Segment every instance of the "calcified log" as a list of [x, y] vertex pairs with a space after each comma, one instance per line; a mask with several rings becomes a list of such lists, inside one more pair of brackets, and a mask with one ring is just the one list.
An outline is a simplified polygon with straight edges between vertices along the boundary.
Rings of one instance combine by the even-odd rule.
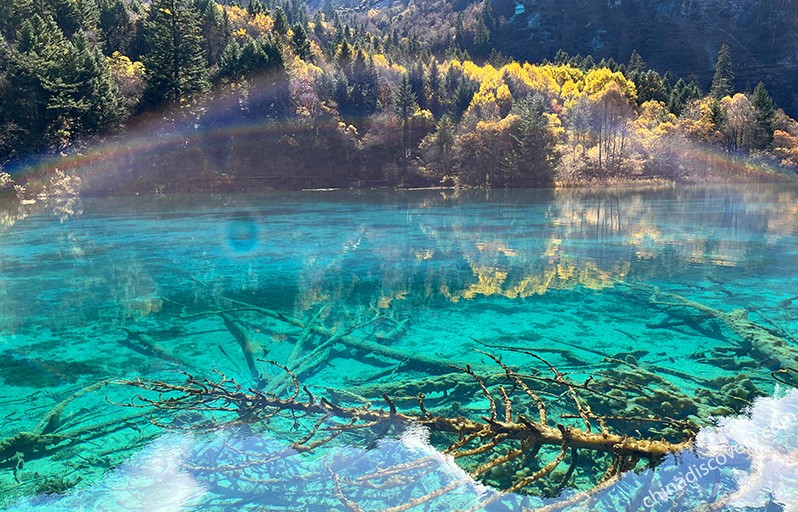
[[251, 377], [257, 381], [261, 378], [255, 363], [255, 353], [256, 349], [254, 343], [247, 334], [243, 326], [228, 313], [221, 313], [221, 317], [225, 325], [241, 348], [243, 354], [248, 368], [250, 372]]
[[[568, 478], [573, 474], [580, 451], [585, 450], [610, 455], [612, 460], [602, 481], [635, 467], [640, 459], [655, 462], [666, 455], [687, 449], [692, 444], [693, 431], [686, 431], [679, 442], [620, 434], [610, 430], [603, 417], [592, 412], [589, 402], [579, 394], [588, 387], [570, 381], [552, 365], [537, 356], [553, 374], [552, 380], [565, 389], [584, 428], [553, 421], [546, 403], [525, 379], [494, 356], [486, 353], [505, 373], [505, 383], [490, 387], [469, 365], [460, 370], [472, 380], [472, 387], [484, 395], [489, 405], [490, 414], [477, 419], [431, 413], [425, 405], [423, 392], [417, 396], [419, 413], [400, 412], [388, 394], [382, 394], [387, 408], [380, 409], [364, 406], [343, 406], [313, 395], [288, 368], [273, 362], [289, 375], [293, 383], [293, 392], [286, 398], [244, 387], [221, 373], [218, 381], [200, 379], [185, 373], [185, 382], [179, 384], [139, 380], [122, 382], [156, 394], [139, 395], [131, 406], [150, 406], [163, 410], [209, 413], [201, 424], [203, 428], [219, 428], [232, 423], [267, 421], [284, 411], [291, 418], [301, 417], [306, 421], [315, 420], [307, 435], [292, 444], [292, 449], [301, 452], [316, 449], [343, 434], [368, 431], [385, 432], [390, 428], [415, 424], [425, 426], [434, 432], [451, 435], [455, 441], [446, 451], [471, 472], [473, 478], [485, 478], [506, 467], [532, 468], [537, 463], [536, 458], [542, 447], [555, 447], [560, 454], [535, 472], [522, 473], [510, 479], [508, 490], [519, 491], [552, 473], [569, 453], [571, 464], [567, 472]], [[519, 408], [538, 411], [534, 420], [516, 412]], [[592, 421], [598, 422], [599, 431], [592, 429]], [[651, 421], [669, 421], [653, 418], [645, 418]]]
[[738, 309], [728, 313], [671, 292], [663, 292], [660, 288], [648, 285], [624, 283], [633, 288], [642, 289], [651, 293], [650, 300], [653, 304], [664, 306], [681, 306], [690, 308], [710, 316], [722, 322], [743, 340], [745, 347], [750, 350], [760, 359], [759, 363], [772, 371], [776, 371], [780, 369], [798, 366], [798, 350], [773, 331], [749, 319], [747, 310]]
[[142, 416], [140, 413], [95, 424], [87, 424], [77, 428], [71, 428], [66, 431], [63, 427], [63, 414], [65, 409], [77, 399], [108, 385], [108, 381], [101, 381], [77, 391], [54, 406], [31, 430], [19, 432], [6, 438], [0, 439], [0, 467], [9, 467], [13, 469], [16, 480], [20, 482], [18, 473], [28, 461], [71, 447], [128, 426], [127, 422]]
[[[337, 334], [335, 329], [331, 329], [311, 323], [306, 324], [300, 320], [276, 311], [227, 297], [221, 297], [221, 301], [240, 306], [249, 310], [257, 311], [269, 317], [303, 329], [309, 328], [312, 332], [328, 338], [336, 337], [336, 342], [358, 352], [368, 355], [378, 355], [411, 365], [416, 369], [434, 374], [452, 373], [458, 362], [442, 358], [435, 358], [375, 343], [349, 335], [343, 335]], [[487, 370], [487, 367], [479, 367], [480, 370]]]
[[308, 338], [312, 332], [313, 327], [316, 325], [321, 315], [327, 307], [326, 304], [319, 308], [318, 312], [310, 319], [297, 338], [296, 342], [288, 359], [288, 364], [294, 366], [296, 362], [304, 351], [304, 346]]
[[126, 339], [120, 340], [120, 344], [130, 349], [146, 356], [158, 358], [182, 368], [189, 368], [192, 366], [184, 360], [176, 356], [148, 335], [144, 333], [135, 331], [125, 328], [122, 329], [127, 333]]

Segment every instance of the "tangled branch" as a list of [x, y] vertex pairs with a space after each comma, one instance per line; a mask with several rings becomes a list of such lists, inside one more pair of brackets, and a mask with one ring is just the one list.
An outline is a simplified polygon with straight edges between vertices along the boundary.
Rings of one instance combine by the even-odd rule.
[[[503, 363], [494, 355], [483, 352], [505, 371], [505, 382], [491, 387], [469, 366], [460, 369], [472, 378], [488, 403], [489, 415], [473, 418], [432, 412], [425, 407], [423, 393], [418, 396], [418, 412], [398, 411], [395, 402], [386, 394], [382, 395], [386, 406], [381, 408], [332, 402], [325, 397], [315, 395], [300, 383], [289, 368], [275, 363], [291, 380], [293, 389], [282, 397], [242, 385], [220, 373], [217, 380], [201, 379], [186, 373], [184, 382], [176, 384], [162, 381], [135, 380], [122, 382], [143, 390], [130, 405], [156, 408], [161, 410], [205, 413], [203, 425], [207, 425], [209, 415], [227, 415], [224, 420], [214, 416], [218, 428], [234, 423], [268, 421], [282, 413], [293, 418], [300, 417], [311, 425], [306, 434], [292, 443], [291, 448], [299, 453], [316, 450], [344, 434], [368, 431], [386, 433], [392, 428], [400, 429], [413, 425], [422, 425], [434, 433], [449, 437], [452, 441], [446, 451], [476, 479], [485, 479], [510, 468], [513, 476], [505, 481], [506, 490], [528, 492], [530, 485], [552, 474], [569, 455], [570, 464], [558, 486], [563, 487], [574, 473], [582, 451], [608, 455], [609, 464], [599, 484], [635, 467], [641, 459], [654, 464], [668, 454], [679, 452], [691, 446], [693, 433], [689, 432], [678, 442], [612, 432], [603, 417], [593, 413], [588, 400], [581, 396], [579, 388], [553, 366], [535, 354], [528, 354], [546, 363], [555, 376], [553, 382], [563, 387], [576, 410], [576, 415], [561, 415], [560, 419], [579, 418], [584, 426], [552, 421], [548, 406], [523, 376]], [[538, 461], [541, 449], [550, 446], [556, 455], [544, 465]], [[535, 419], [528, 418], [524, 412], [530, 407], [537, 412]], [[591, 419], [601, 426], [600, 433], [591, 429]], [[401, 468], [388, 468], [382, 471], [401, 473]], [[642, 418], [653, 422], [657, 418]]]

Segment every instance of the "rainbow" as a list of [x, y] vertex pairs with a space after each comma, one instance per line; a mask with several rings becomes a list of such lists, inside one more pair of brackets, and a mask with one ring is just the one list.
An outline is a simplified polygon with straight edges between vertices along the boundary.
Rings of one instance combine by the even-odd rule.
[[[126, 183], [131, 193], [141, 191], [141, 183], [133, 184], [130, 180], [142, 180], [142, 173], [133, 171], [142, 165], [152, 166], [159, 161], [175, 161], [174, 155], [181, 155], [189, 151], [200, 151], [204, 161], [176, 159], [183, 165], [210, 166], [220, 179], [230, 176], [230, 140], [236, 140], [237, 152], [248, 146], [255, 148], [265, 140], [275, 141], [294, 136], [301, 130], [301, 121], [296, 119], [250, 118], [241, 115], [237, 97], [228, 95], [186, 108], [149, 114], [141, 117], [124, 132], [84, 142], [58, 155], [41, 156], [16, 163], [8, 168], [15, 180], [20, 183], [41, 184], [59, 173], [80, 178], [86, 190], [103, 190], [111, 188], [117, 193], [125, 193]], [[676, 163], [687, 172], [686, 181], [695, 182], [711, 181], [784, 180], [787, 176], [776, 162], [762, 158], [739, 157], [719, 149], [675, 137], [664, 137], [660, 149], [662, 159]], [[160, 169], [151, 168], [152, 176], [143, 181], [180, 181], [188, 178], [166, 163]], [[196, 112], [204, 112], [201, 122], [197, 122]], [[303, 178], [286, 173], [281, 178]], [[170, 118], [183, 118], [174, 122], [163, 121]], [[253, 163], [272, 164], [261, 160]], [[257, 95], [265, 98], [262, 90]]]

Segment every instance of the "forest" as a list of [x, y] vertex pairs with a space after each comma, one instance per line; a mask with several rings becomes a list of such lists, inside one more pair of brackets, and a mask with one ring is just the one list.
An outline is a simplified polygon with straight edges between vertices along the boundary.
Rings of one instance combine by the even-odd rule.
[[[66, 158], [119, 178], [93, 182], [84, 171], [83, 189], [110, 193], [205, 189], [424, 186], [490, 187], [543, 187], [633, 180], [689, 181], [786, 179], [798, 170], [798, 123], [777, 106], [764, 83], [743, 89], [735, 78], [734, 56], [728, 44], [719, 45], [711, 84], [654, 70], [636, 50], [625, 63], [558, 51], [540, 63], [520, 62], [500, 52], [498, 42], [506, 37], [508, 19], [496, 14], [492, 2], [410, 2], [367, 9], [354, 9], [328, 3], [312, 8], [300, 0], [217, 3], [212, 0], [11, 0], [0, 5], [0, 163], [8, 172], [0, 173], [0, 187], [7, 191], [38, 190], [70, 177], [57, 164]], [[42, 155], [56, 155], [46, 176], [19, 176], [22, 169], [42, 162]], [[114, 150], [127, 144], [152, 151]]]

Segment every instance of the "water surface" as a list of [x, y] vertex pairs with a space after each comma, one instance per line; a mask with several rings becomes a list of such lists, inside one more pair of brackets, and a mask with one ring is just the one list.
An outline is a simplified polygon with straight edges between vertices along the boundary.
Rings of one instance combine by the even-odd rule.
[[[606, 356], [658, 368], [685, 395], [721, 392], [705, 382], [746, 376], [754, 388], [748, 397], [693, 416], [706, 425], [708, 416], [739, 413], [758, 396], [772, 396], [759, 410], [798, 413], [798, 400], [776, 382], [766, 367], [733, 350], [737, 336], [715, 320], [653, 303], [644, 286], [655, 286], [728, 313], [739, 308], [798, 347], [791, 333], [798, 332], [798, 194], [795, 187], [737, 185], [711, 188], [672, 188], [607, 192], [582, 190], [463, 192], [442, 191], [273, 193], [254, 196], [198, 196], [85, 199], [67, 215], [35, 211], [6, 216], [0, 239], [0, 394], [1, 440], [34, 429], [52, 407], [79, 390], [99, 381], [138, 378], [175, 379], [175, 369], [210, 377], [216, 369], [248, 386], [255, 382], [240, 348], [217, 311], [230, 308], [227, 297], [307, 320], [321, 310], [319, 325], [340, 330], [363, 324], [353, 335], [406, 351], [474, 365], [490, 363], [476, 351], [491, 345], [521, 347], [540, 354], [578, 381], [609, 367]], [[122, 407], [137, 391], [113, 384], [74, 399], [67, 407], [56, 430], [68, 437], [58, 449], [25, 457], [4, 453], [0, 475], [0, 506], [21, 509], [306, 510], [345, 510], [330, 471], [352, 480], [377, 468], [432, 456], [434, 464], [403, 485], [387, 489], [343, 489], [365, 511], [395, 506], [467, 476], [417, 429], [368, 440], [343, 442], [265, 465], [255, 478], [245, 471], [213, 471], [214, 465], [281, 452], [296, 434], [278, 424], [249, 431], [186, 432], [152, 425], [152, 411]], [[777, 473], [796, 476], [796, 424], [787, 422], [756, 443], [756, 450], [735, 458], [662, 502], [642, 501], [691, 468], [716, 455], [700, 450], [666, 462], [657, 471], [639, 470], [590, 505], [595, 509], [693, 510], [697, 503], [735, 496], [722, 506], [778, 511], [794, 497], [795, 480], [768, 479], [741, 498], [740, 491], [772, 456], [783, 463]], [[358, 356], [338, 347], [320, 367], [303, 376], [303, 384], [323, 395], [331, 388], [357, 391], [425, 377], [422, 371], [384, 358]], [[287, 362], [300, 329], [253, 311], [234, 311], [260, 358]], [[563, 498], [591, 485], [591, 467], [580, 467], [561, 496], [500, 496], [487, 507], [492, 510], [531, 508]], [[466, 510], [496, 491], [470, 481], [426, 505], [429, 510]], [[472, 396], [434, 397], [439, 411], [477, 413], [487, 406], [475, 387]], [[740, 430], [773, 426], [771, 411], [731, 429], [705, 432], [740, 442]], [[534, 371], [542, 371], [540, 362], [509, 351], [503, 360]], [[131, 341], [144, 336], [165, 352], [147, 353]], [[279, 373], [258, 363], [267, 380]]]

